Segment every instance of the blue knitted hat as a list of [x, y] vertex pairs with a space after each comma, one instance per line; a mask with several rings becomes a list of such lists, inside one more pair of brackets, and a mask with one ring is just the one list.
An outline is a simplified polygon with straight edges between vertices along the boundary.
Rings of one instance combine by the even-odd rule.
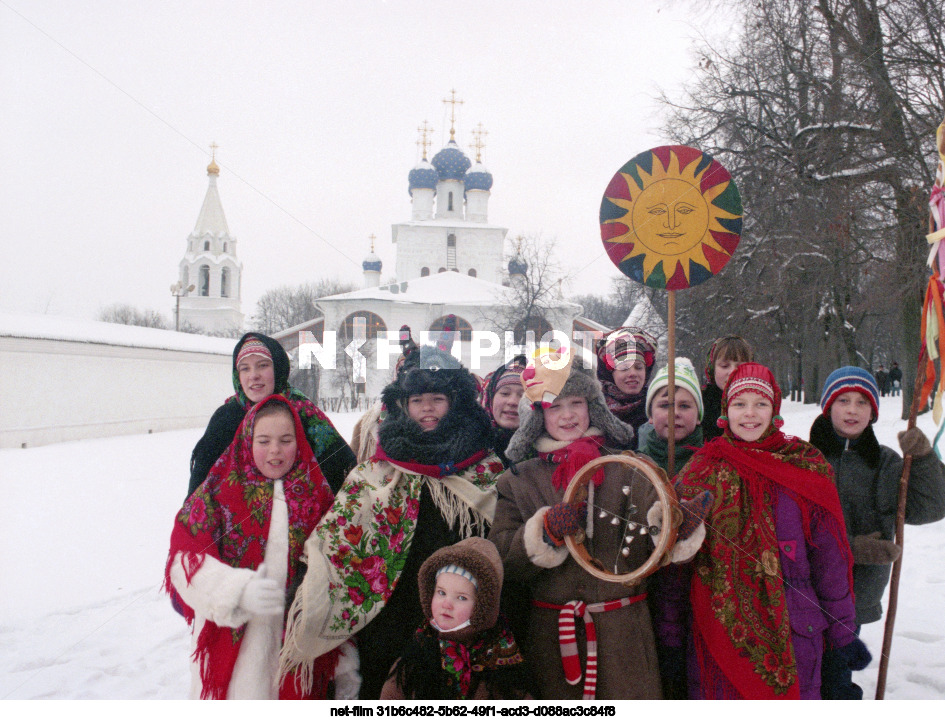
[[829, 417], [831, 407], [835, 399], [847, 391], [858, 391], [868, 398], [872, 407], [872, 421], [878, 420], [879, 400], [879, 390], [875, 378], [866, 370], [851, 366], [845, 366], [834, 371], [827, 378], [822, 392], [821, 407], [824, 415]]

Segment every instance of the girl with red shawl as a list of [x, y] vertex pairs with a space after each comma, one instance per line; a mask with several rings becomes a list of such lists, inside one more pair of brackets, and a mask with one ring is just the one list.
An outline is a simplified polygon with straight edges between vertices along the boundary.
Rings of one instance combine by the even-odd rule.
[[[278, 657], [283, 638], [287, 588], [295, 587], [305, 570], [299, 559], [305, 541], [334, 498], [309, 445], [299, 414], [287, 398], [273, 394], [251, 408], [242, 422], [233, 443], [215, 463], [205, 481], [189, 497], [175, 518], [164, 584], [193, 627], [192, 697], [207, 699], [255, 699], [300, 698], [292, 675], [278, 683]], [[312, 696], [324, 698], [340, 654], [321, 656]]]
[[693, 562], [688, 598], [692, 606], [688, 639], [688, 685], [690, 698], [743, 699], [820, 698], [820, 666], [825, 645], [837, 651], [853, 670], [864, 669], [872, 657], [856, 634], [851, 579], [852, 558], [830, 466], [812, 445], [780, 432], [780, 390], [770, 370], [760, 364], [745, 363], [731, 374], [723, 394], [722, 436], [705, 445], [680, 472], [675, 486], [681, 502], [710, 490], [715, 500], [705, 520], [707, 536]]

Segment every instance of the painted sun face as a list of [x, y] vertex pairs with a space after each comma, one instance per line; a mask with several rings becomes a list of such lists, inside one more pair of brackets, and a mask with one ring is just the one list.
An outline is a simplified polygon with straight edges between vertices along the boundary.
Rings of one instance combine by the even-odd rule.
[[648, 286], [672, 290], [685, 288], [701, 283], [719, 271], [731, 257], [740, 238], [742, 208], [739, 194], [730, 175], [721, 164], [696, 149], [683, 146], [662, 146], [638, 155], [621, 168], [608, 185], [601, 206], [600, 218], [602, 239], [611, 261], [626, 275]]

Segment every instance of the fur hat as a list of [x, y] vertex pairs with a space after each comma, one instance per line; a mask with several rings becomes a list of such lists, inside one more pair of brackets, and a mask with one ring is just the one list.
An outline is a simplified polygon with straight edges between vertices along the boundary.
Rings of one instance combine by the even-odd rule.
[[[541, 386], [529, 386], [529, 380], [536, 377], [535, 373], [529, 373], [529, 369], [539, 370], [533, 360], [522, 376], [526, 390], [519, 404], [519, 414], [520, 424], [506, 450], [506, 456], [515, 463], [526, 457], [535, 442], [545, 431], [543, 407], [558, 397], [579, 396], [587, 398], [590, 425], [601, 431], [612, 445], [619, 447], [628, 447], [633, 438], [633, 427], [619, 420], [608, 410], [599, 381], [595, 378], [593, 372], [587, 369], [578, 361], [570, 362], [566, 367], [555, 370], [555, 362], [546, 366]], [[555, 391], [551, 401], [546, 400], [552, 386]], [[536, 402], [528, 394], [542, 398]], [[543, 364], [539, 358], [538, 364]]]
[[[478, 387], [473, 375], [451, 355], [433, 346], [422, 346], [410, 354], [394, 381], [384, 388], [380, 397], [387, 412], [378, 429], [378, 439], [388, 458], [434, 465], [459, 462], [491, 445], [491, 422], [485, 411], [478, 403]], [[407, 405], [409, 397], [425, 393], [442, 393], [448, 397], [450, 408], [435, 429], [426, 432], [408, 416]]]
[[454, 632], [441, 632], [440, 637], [458, 640], [471, 637], [494, 626], [498, 619], [501, 592], [503, 581], [503, 564], [495, 545], [486, 539], [474, 536], [434, 552], [422, 565], [418, 575], [419, 597], [425, 618], [432, 618], [431, 604], [438, 572], [446, 566], [456, 566], [466, 571], [476, 579], [476, 602], [468, 627]]
[[[698, 410], [698, 421], [702, 422], [704, 408], [700, 385], [692, 362], [688, 358], [676, 357], [674, 367], [674, 386], [688, 391], [696, 401]], [[652, 418], [651, 404], [657, 393], [662, 389], [669, 386], [668, 365], [659, 370], [654, 376], [650, 384], [646, 398], [646, 409], [648, 418]]]
[[782, 397], [780, 389], [771, 371], [765, 366], [755, 363], [742, 363], [730, 376], [723, 392], [722, 405], [723, 414], [718, 420], [718, 425], [726, 429], [728, 424], [727, 411], [729, 403], [740, 394], [747, 392], [755, 392], [760, 394], [771, 402], [773, 409], [772, 424], [777, 428], [781, 428], [784, 423], [783, 418], [779, 415]]
[[826, 380], [822, 393], [821, 404], [823, 415], [829, 417], [832, 404], [844, 392], [855, 391], [862, 393], [870, 402], [872, 409], [871, 423], [878, 419], [879, 403], [879, 389], [875, 378], [866, 370], [851, 366], [844, 366], [831, 373]]

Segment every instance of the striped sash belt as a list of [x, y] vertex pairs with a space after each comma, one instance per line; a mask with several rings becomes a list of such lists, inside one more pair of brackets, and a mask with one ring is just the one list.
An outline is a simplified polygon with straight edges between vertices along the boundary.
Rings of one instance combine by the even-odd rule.
[[[615, 600], [589, 604], [579, 601], [571, 601], [562, 605], [533, 600], [534, 607], [559, 610], [559, 644], [565, 680], [571, 685], [576, 685], [586, 675], [583, 694], [583, 700], [593, 700], [596, 696], [597, 674], [597, 642], [596, 629], [591, 614], [616, 610], [646, 599], [646, 593]], [[575, 618], [581, 618], [585, 626], [587, 653], [586, 673], [582, 673], [576, 641], [576, 633]]]

